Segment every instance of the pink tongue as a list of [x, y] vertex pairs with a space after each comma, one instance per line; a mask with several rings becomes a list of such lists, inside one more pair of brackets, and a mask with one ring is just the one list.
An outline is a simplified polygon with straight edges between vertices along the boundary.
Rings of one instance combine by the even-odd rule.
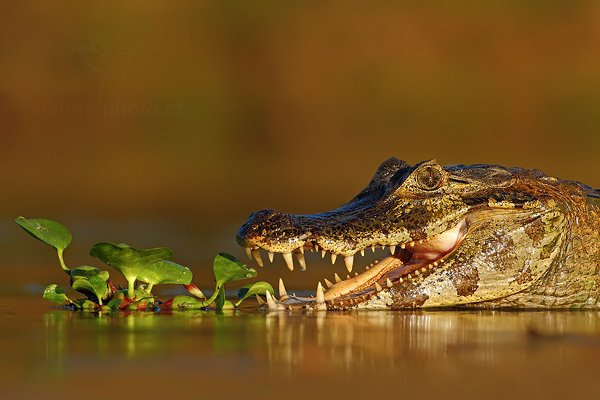
[[464, 236], [464, 228], [466, 225], [464, 219], [455, 226], [455, 227], [436, 236], [428, 240], [424, 243], [415, 247], [413, 251], [413, 259], [422, 260], [435, 260], [452, 251], [460, 242]]

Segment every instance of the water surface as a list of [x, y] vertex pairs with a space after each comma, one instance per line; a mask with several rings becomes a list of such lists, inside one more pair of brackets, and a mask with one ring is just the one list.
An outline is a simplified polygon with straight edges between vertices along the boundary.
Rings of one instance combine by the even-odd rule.
[[318, 312], [298, 313], [257, 311], [252, 307], [248, 310], [222, 314], [210, 312], [134, 313], [111, 315], [88, 314], [58, 310], [36, 296], [20, 295], [3, 297], [0, 315], [0, 336], [4, 353], [0, 361], [4, 398], [44, 397], [49, 398], [97, 398], [125, 394], [200, 398], [227, 397], [269, 398], [278, 393], [285, 398], [364, 397], [393, 394], [395, 398], [436, 396], [468, 398], [572, 398], [600, 393], [599, 367], [600, 353], [600, 312], [483, 312], [479, 311], [385, 312]]

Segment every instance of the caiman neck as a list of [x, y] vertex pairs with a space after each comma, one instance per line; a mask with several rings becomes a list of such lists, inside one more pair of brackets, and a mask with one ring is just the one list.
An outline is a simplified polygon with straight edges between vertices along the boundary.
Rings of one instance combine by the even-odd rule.
[[489, 308], [598, 308], [600, 304], [600, 199], [593, 198], [583, 207], [578, 207], [574, 209], [569, 217], [569, 227], [566, 232], [565, 244], [561, 252], [546, 275], [526, 290], [504, 298], [481, 303], [477, 306]]

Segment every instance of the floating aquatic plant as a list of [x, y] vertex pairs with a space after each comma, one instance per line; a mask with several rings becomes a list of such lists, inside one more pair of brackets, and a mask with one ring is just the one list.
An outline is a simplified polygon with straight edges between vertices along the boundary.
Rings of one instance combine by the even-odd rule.
[[[82, 266], [71, 268], [65, 263], [63, 254], [73, 237], [66, 227], [59, 223], [48, 219], [29, 219], [20, 216], [14, 221], [35, 238], [51, 246], [56, 250], [62, 270], [70, 276], [70, 287], [86, 297], [73, 300], [67, 296], [63, 288], [55, 284], [50, 285], [44, 290], [43, 298], [73, 309], [96, 311], [137, 310], [181, 310], [213, 308], [217, 310], [238, 307], [243, 301], [252, 296], [264, 296], [268, 293], [273, 294], [273, 287], [268, 282], [257, 282], [241, 287], [238, 292], [238, 300], [234, 302], [225, 298], [225, 284], [234, 281], [256, 277], [256, 271], [229, 254], [219, 252], [213, 262], [215, 289], [208, 299], [197, 286], [191, 283], [193, 277], [190, 269], [173, 261], [173, 252], [165, 247], [146, 249], [138, 249], [125, 244], [97, 243], [92, 247], [90, 254], [122, 274], [127, 282], [127, 289], [118, 289], [111, 280], [109, 272], [92, 266]], [[158, 300], [152, 293], [154, 285], [175, 284], [182, 285], [190, 295], [180, 295], [165, 301]]]

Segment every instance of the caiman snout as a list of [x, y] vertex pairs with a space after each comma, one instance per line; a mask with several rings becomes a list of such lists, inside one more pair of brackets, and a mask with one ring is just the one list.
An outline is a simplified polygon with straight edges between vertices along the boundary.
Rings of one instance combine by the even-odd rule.
[[247, 221], [242, 225], [238, 231], [237, 236], [238, 243], [245, 247], [253, 247], [255, 244], [267, 242], [274, 244], [279, 243], [283, 246], [293, 248], [298, 247], [294, 243], [306, 237], [305, 227], [302, 226], [299, 216], [280, 212], [272, 209], [264, 209], [251, 214]]

